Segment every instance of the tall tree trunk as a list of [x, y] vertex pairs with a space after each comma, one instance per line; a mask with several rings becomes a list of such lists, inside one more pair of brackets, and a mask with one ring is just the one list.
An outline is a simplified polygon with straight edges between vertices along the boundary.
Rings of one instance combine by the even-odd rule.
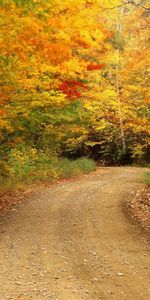
[[[121, 102], [120, 95], [120, 78], [119, 74], [120, 68], [120, 52], [119, 47], [116, 51], [116, 90], [117, 94], [118, 108], [119, 117], [120, 127], [121, 139], [122, 145], [122, 149], [124, 153], [126, 150], [126, 146], [125, 135], [123, 125], [123, 115]], [[119, 9], [118, 21], [117, 24], [117, 32], [120, 37], [122, 30], [122, 19], [124, 12], [124, 7], [122, 7], [121, 10]]]

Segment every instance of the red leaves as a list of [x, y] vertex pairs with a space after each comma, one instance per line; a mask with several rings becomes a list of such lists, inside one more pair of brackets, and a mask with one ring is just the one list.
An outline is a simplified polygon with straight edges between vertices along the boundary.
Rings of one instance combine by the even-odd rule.
[[78, 81], [74, 80], [67, 80], [69, 81], [65, 81], [61, 83], [59, 87], [61, 91], [65, 94], [66, 94], [69, 99], [76, 99], [81, 97], [81, 89], [85, 89], [87, 87], [84, 84]]
[[88, 71], [99, 70], [103, 69], [105, 66], [105, 64], [97, 64], [91, 63], [87, 65], [87, 69]]

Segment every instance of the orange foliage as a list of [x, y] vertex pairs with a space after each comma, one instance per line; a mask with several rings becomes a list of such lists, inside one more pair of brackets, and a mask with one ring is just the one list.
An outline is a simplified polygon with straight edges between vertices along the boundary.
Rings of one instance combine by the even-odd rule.
[[91, 63], [87, 65], [87, 70], [89, 71], [100, 70], [104, 68], [105, 66], [105, 64], [97, 64]]
[[44, 47], [41, 51], [42, 55], [49, 61], [49, 63], [56, 65], [58, 65], [70, 59], [71, 57], [71, 51], [69, 45], [68, 45], [64, 43], [58, 42], [56, 43], [44, 45]]

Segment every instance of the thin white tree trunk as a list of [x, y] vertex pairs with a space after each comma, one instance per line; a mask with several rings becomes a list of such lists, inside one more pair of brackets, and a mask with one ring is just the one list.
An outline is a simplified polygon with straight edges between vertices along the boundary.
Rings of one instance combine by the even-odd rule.
[[[119, 119], [120, 125], [120, 129], [122, 145], [123, 152], [125, 152], [126, 148], [125, 134], [123, 126], [123, 115], [121, 102], [120, 95], [120, 78], [119, 74], [120, 68], [120, 52], [119, 47], [116, 51], [116, 89], [117, 95], [118, 107]], [[118, 23], [117, 21], [117, 30], [118, 34], [121, 34], [122, 30], [122, 20], [121, 20], [123, 16], [124, 12], [124, 7], [122, 7], [120, 11], [119, 9]]]

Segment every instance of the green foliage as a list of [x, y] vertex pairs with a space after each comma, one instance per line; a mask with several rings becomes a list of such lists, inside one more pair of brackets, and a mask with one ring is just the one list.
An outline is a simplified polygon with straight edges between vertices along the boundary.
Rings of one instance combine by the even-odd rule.
[[144, 175], [144, 179], [143, 179], [145, 184], [149, 186], [150, 186], [150, 172], [146, 172]]
[[85, 157], [81, 158], [80, 158], [75, 161], [75, 166], [80, 169], [86, 174], [86, 173], [90, 173], [92, 171], [96, 170], [96, 163], [91, 159], [89, 159]]
[[20, 144], [10, 151], [8, 158], [7, 165], [7, 171], [6, 182], [10, 182], [15, 185], [20, 184], [28, 184], [41, 181], [52, 181], [58, 179], [62, 179], [79, 176], [79, 175], [88, 173], [95, 170], [96, 166], [95, 162], [90, 159], [86, 158], [81, 158], [73, 161], [68, 159], [58, 159], [55, 154], [49, 151], [45, 152], [41, 150], [39, 151], [35, 148], [28, 146], [24, 144]]
[[60, 177], [62, 178], [66, 178], [75, 177], [82, 174], [87, 174], [91, 172], [92, 171], [96, 170], [96, 165], [94, 161], [90, 159], [86, 158], [80, 158], [73, 161], [70, 161], [70, 160], [66, 158], [59, 161], [58, 166], [58, 167], [60, 171]]
[[13, 0], [14, 2], [18, 7], [25, 6], [29, 8], [32, 8], [34, 4], [34, 1], [36, 4], [36, 1], [32, 0]]
[[39, 151], [35, 148], [28, 146], [23, 145], [25, 144], [20, 144], [15, 148], [10, 151], [10, 153], [8, 157], [8, 161], [9, 171], [8, 176], [12, 181], [19, 182], [30, 182], [40, 180], [44, 180], [48, 178], [51, 180], [52, 179], [57, 178], [57, 176], [56, 171], [54, 166], [55, 166], [57, 160], [52, 153], [49, 152], [45, 153], [41, 150]]

